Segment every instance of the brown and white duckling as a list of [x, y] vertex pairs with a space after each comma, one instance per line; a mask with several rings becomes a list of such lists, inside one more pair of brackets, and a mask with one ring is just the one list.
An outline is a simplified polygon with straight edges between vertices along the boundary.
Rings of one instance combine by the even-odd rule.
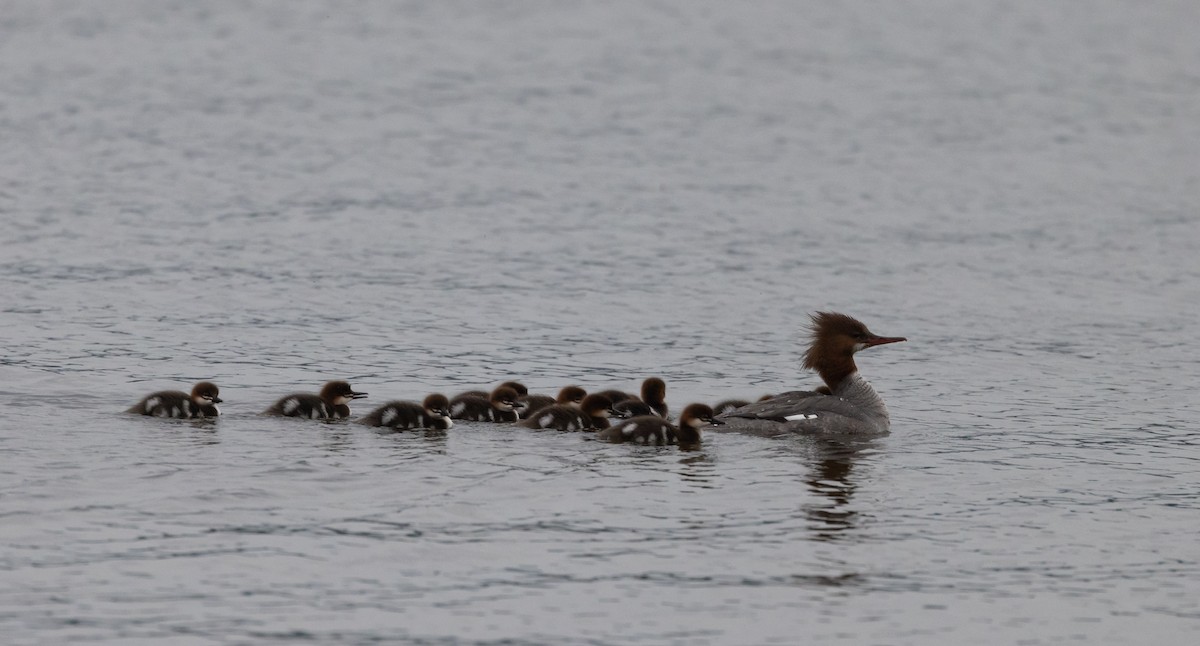
[[[500, 384], [495, 388], [507, 387], [513, 389], [519, 396], [528, 395], [528, 388], [520, 382], [510, 380]], [[451, 398], [452, 402], [461, 397], [468, 396], [479, 397], [487, 400], [495, 390], [494, 388], [492, 392], [481, 390], [469, 390], [460, 393]]]
[[587, 394], [585, 390], [578, 386], [571, 385], [561, 389], [555, 399], [545, 395], [531, 394], [520, 396], [517, 403], [519, 412], [522, 419], [527, 419], [534, 413], [542, 409], [556, 404], [571, 405], [578, 409], [581, 403]]
[[620, 390], [612, 389], [604, 390], [593, 394], [599, 394], [604, 396], [611, 400], [614, 405], [627, 400], [633, 399], [637, 399], [637, 396]]
[[516, 390], [509, 386], [500, 385], [488, 397], [482, 397], [470, 394], [456, 396], [450, 400], [450, 418], [458, 420], [496, 422], [514, 422], [518, 420], [519, 416], [515, 409], [516, 403], [519, 396]]
[[190, 395], [182, 391], [159, 391], [146, 396], [137, 404], [130, 408], [126, 412], [158, 417], [187, 419], [213, 417], [219, 416], [220, 412], [215, 404], [223, 402], [218, 395], [220, 390], [214, 383], [203, 381], [194, 385]]
[[610, 427], [609, 417], [612, 413], [614, 402], [605, 395], [598, 393], [587, 396], [581, 404], [581, 409], [588, 421], [590, 430], [601, 430]]
[[641, 398], [632, 398], [621, 401], [614, 404], [614, 412], [618, 417], [630, 418], [642, 415], [657, 415], [664, 418], [668, 417], [668, 407], [665, 401], [666, 384], [662, 379], [655, 377], [645, 379], [641, 388]]
[[318, 394], [304, 393], [291, 394], [280, 399], [265, 412], [265, 414], [316, 419], [341, 419], [349, 416], [350, 410], [347, 404], [352, 400], [366, 397], [367, 393], [354, 391], [349, 382], [337, 380], [326, 383]]
[[398, 400], [389, 402], [372, 411], [359, 422], [370, 426], [400, 429], [433, 429], [444, 430], [452, 427], [453, 423], [449, 414], [450, 405], [448, 399], [443, 394], [435, 393], [427, 396], [422, 403]]
[[655, 415], [654, 411], [642, 400], [635, 398], [624, 400], [613, 405], [613, 413], [616, 418], [627, 419], [640, 416]]
[[675, 436], [673, 440], [681, 446], [691, 445], [695, 446], [701, 444], [701, 436], [700, 429], [709, 426], [720, 426], [725, 423], [716, 419], [713, 409], [705, 404], [693, 403], [684, 408], [680, 416]]
[[657, 445], [677, 441], [682, 445], [698, 445], [700, 441], [700, 428], [710, 425], [720, 425], [719, 421], [713, 420], [713, 410], [705, 404], [690, 404], [681, 413], [678, 427], [655, 415], [645, 415], [621, 421], [598, 434], [598, 439], [616, 443], [632, 441], [649, 444], [652, 437]]
[[584, 398], [578, 407], [571, 404], [555, 404], [536, 411], [532, 416], [520, 422], [520, 426], [537, 429], [553, 429], [565, 431], [581, 431], [602, 428], [599, 423], [607, 424], [607, 417], [611, 412], [612, 402], [603, 395], [593, 394]]

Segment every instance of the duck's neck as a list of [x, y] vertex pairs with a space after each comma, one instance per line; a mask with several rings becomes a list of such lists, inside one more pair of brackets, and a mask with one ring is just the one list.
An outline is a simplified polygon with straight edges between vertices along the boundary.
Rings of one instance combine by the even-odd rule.
[[868, 416], [880, 418], [886, 424], [889, 419], [889, 413], [882, 399], [867, 380], [866, 381], [856, 370], [842, 379], [839, 383], [830, 385], [832, 394], [854, 404]]
[[842, 354], [834, 352], [835, 353], [821, 353], [808, 363], [808, 367], [815, 369], [829, 388], [835, 394], [840, 385], [848, 379], [858, 374], [857, 367], [851, 353]]

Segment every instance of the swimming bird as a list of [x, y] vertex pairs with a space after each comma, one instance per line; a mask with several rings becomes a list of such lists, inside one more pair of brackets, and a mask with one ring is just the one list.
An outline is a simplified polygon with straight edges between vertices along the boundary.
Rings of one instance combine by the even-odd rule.
[[665, 401], [666, 384], [661, 378], [651, 377], [644, 380], [641, 389], [641, 398], [633, 397], [620, 401], [615, 402], [613, 408], [614, 412], [618, 417], [629, 418], [641, 415], [648, 415], [652, 414], [664, 418], [668, 416], [668, 407]]
[[[714, 414], [719, 415], [726, 413], [750, 404], [750, 401], [741, 399], [726, 399], [712, 406]], [[772, 398], [774, 395], [767, 394], [760, 397], [757, 401], [765, 401]]]
[[443, 394], [435, 393], [429, 395], [421, 402], [399, 400], [386, 403], [367, 414], [360, 422], [365, 425], [398, 429], [437, 429], [442, 430], [451, 428], [453, 423], [449, 414], [449, 401]]
[[804, 355], [803, 366], [819, 373], [827, 390], [786, 392], [770, 399], [738, 408], [716, 418], [725, 423], [723, 430], [772, 436], [789, 433], [816, 434], [886, 434], [890, 427], [890, 418], [883, 400], [859, 373], [854, 360], [855, 353], [875, 346], [905, 341], [904, 337], [883, 337], [870, 332], [864, 324], [848, 315], [830, 312], [819, 312], [811, 316], [811, 344]]
[[644, 444], [649, 444], [652, 438], [657, 445], [677, 441], [680, 445], [697, 446], [701, 441], [700, 429], [706, 426], [722, 424], [714, 416], [713, 409], [704, 404], [694, 403], [685, 407], [680, 416], [678, 427], [657, 415], [645, 415], [619, 421], [597, 435], [598, 439], [615, 443], [639, 441]]
[[527, 419], [534, 413], [544, 408], [557, 404], [571, 405], [578, 408], [588, 392], [578, 386], [570, 385], [561, 388], [556, 398], [537, 394], [528, 394], [518, 397], [517, 406], [521, 419]]
[[602, 395], [595, 394], [586, 396], [578, 406], [570, 404], [555, 404], [541, 409], [519, 422], [520, 426], [537, 429], [553, 429], [565, 431], [582, 431], [600, 428], [599, 424], [607, 422], [606, 418], [611, 413], [612, 401]]
[[499, 385], [488, 397], [480, 397], [475, 394], [461, 394], [449, 400], [451, 419], [473, 421], [498, 422], [516, 422], [519, 418], [519, 414], [514, 410], [519, 395], [515, 389], [506, 385]]
[[366, 397], [367, 393], [354, 391], [348, 382], [339, 380], [327, 382], [318, 394], [304, 393], [295, 393], [281, 398], [267, 410], [264, 414], [294, 417], [303, 417], [313, 419], [341, 419], [349, 416], [350, 410], [347, 404], [352, 400]]
[[159, 417], [187, 419], [213, 417], [219, 416], [220, 412], [216, 405], [224, 401], [218, 397], [219, 389], [214, 383], [203, 381], [194, 385], [190, 394], [180, 391], [158, 391], [147, 396], [125, 412]]
[[[499, 384], [496, 388], [506, 387], [514, 390], [518, 396], [528, 395], [528, 390], [526, 386], [520, 382], [510, 380]], [[475, 389], [477, 390], [470, 390], [459, 393], [450, 399], [453, 401], [461, 397], [469, 396], [487, 399], [491, 396], [491, 392]], [[492, 392], [496, 392], [494, 388]]]

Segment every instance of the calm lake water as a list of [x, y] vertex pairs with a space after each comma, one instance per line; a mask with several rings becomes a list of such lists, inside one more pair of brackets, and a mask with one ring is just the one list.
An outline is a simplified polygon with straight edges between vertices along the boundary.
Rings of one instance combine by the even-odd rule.
[[[0, 503], [0, 630], [5, 644], [425, 643], [430, 644], [1192, 644], [1200, 630], [1200, 367], [1194, 350], [1200, 325], [1200, 2], [619, 3], [53, 2], [4, 2], [0, 17]], [[540, 393], [568, 384], [633, 389], [650, 374], [666, 379], [670, 406], [815, 386], [799, 364], [808, 312], [840, 310], [910, 342], [863, 352], [858, 364], [892, 409], [892, 434], [873, 440], [774, 439], [709, 433], [701, 451], [603, 444], [582, 436], [467, 423], [445, 432], [379, 433], [361, 426], [259, 417], [278, 396], [342, 377], [371, 395], [355, 413], [387, 401], [520, 379]], [[221, 385], [224, 416], [213, 422], [177, 422], [121, 414], [143, 394], [206, 379]]]

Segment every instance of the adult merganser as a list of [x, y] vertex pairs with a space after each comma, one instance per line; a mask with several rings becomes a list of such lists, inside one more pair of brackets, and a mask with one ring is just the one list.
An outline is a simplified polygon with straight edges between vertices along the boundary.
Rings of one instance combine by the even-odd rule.
[[215, 384], [205, 381], [195, 384], [190, 394], [179, 391], [159, 391], [146, 396], [137, 404], [130, 408], [126, 412], [159, 417], [180, 418], [184, 419], [214, 417], [219, 416], [220, 412], [215, 404], [223, 402], [218, 396], [219, 390]]
[[[715, 415], [720, 415], [748, 405], [752, 402], [742, 399], [726, 399], [712, 406]], [[768, 400], [774, 397], [774, 395], [769, 394], [761, 396], [757, 401], [759, 402]]]
[[323, 386], [319, 394], [297, 393], [283, 397], [267, 410], [264, 414], [317, 419], [341, 419], [349, 416], [350, 410], [347, 404], [351, 400], [366, 397], [367, 393], [355, 392], [347, 381], [330, 381]]
[[854, 353], [867, 348], [907, 340], [902, 337], [883, 337], [871, 333], [864, 324], [847, 315], [829, 312], [819, 312], [812, 316], [812, 342], [804, 357], [804, 367], [817, 371], [825, 383], [829, 393], [819, 391], [796, 391], [784, 393], [767, 400], [742, 407], [717, 417], [726, 424], [722, 430], [744, 432], [763, 435], [778, 435], [786, 433], [821, 434], [887, 434], [890, 424], [888, 412], [883, 401], [872, 387], [858, 372], [854, 359]]

